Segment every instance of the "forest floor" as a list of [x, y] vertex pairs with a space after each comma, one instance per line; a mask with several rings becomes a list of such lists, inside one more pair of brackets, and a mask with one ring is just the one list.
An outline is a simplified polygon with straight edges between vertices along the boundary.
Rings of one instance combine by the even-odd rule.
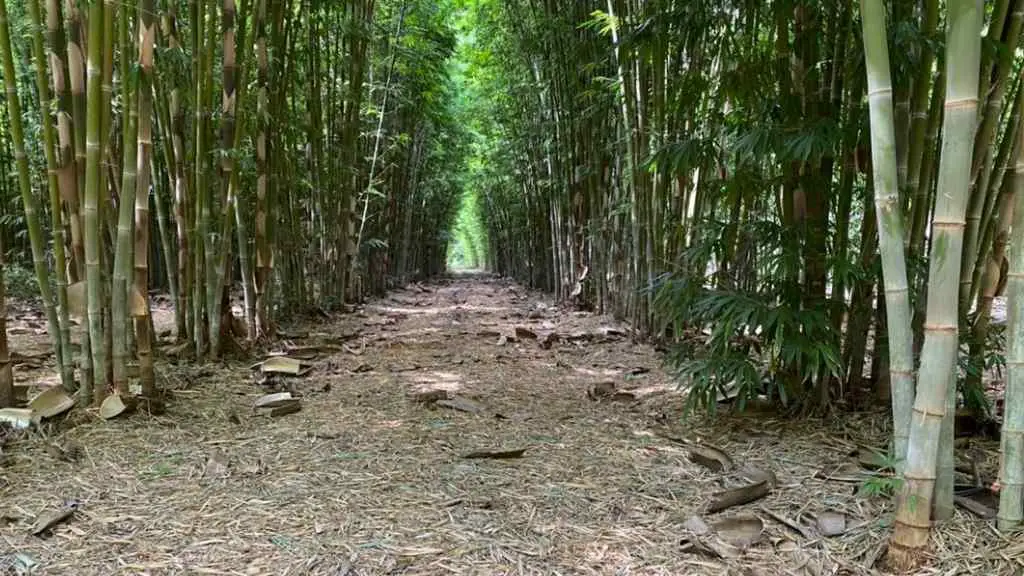
[[[198, 366], [162, 361], [157, 368], [171, 398], [163, 415], [140, 413], [109, 421], [79, 411], [48, 428], [8, 439], [0, 472], [0, 575], [35, 563], [35, 574], [90, 576], [120, 574], [328, 575], [537, 574], [793, 575], [870, 574], [890, 532], [891, 507], [885, 497], [864, 495], [863, 447], [882, 445], [882, 415], [862, 414], [826, 421], [795, 421], [766, 414], [683, 418], [683, 401], [653, 348], [632, 342], [627, 328], [600, 316], [556, 308], [543, 297], [492, 275], [465, 275], [405, 288], [349, 314], [296, 322], [276, 347], [310, 363], [303, 376], [259, 378], [250, 361]], [[1024, 546], [1001, 536], [986, 522], [958, 510], [955, 520], [938, 528], [925, 574], [1010, 574], [1021, 571]], [[50, 370], [29, 350], [41, 340], [38, 322], [14, 337], [20, 379], [38, 378]], [[300, 397], [301, 411], [275, 417], [253, 413], [257, 398], [284, 388]], [[734, 494], [767, 496], [717, 513], [709, 512], [725, 490], [738, 487]], [[39, 537], [30, 534], [40, 517], [69, 505], [75, 512]]]

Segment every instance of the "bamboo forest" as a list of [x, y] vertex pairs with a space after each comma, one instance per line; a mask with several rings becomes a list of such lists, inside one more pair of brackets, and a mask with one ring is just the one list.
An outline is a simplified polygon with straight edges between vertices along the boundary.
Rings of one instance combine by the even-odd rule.
[[0, 575], [442, 575], [721, 575], [1024, 574], [1024, 0], [0, 0], [0, 435]]

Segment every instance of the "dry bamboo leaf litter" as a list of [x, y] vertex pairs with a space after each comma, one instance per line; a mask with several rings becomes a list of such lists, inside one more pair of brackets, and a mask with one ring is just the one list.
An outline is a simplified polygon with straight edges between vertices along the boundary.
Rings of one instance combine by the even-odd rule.
[[[851, 483], [829, 480], [850, 458], [824, 439], [836, 438], [849, 445], [882, 445], [885, 415], [856, 416], [845, 422], [792, 422], [760, 416], [681, 420], [682, 401], [652, 348], [635, 344], [602, 318], [543, 307], [544, 333], [586, 335], [550, 348], [516, 345], [497, 349], [485, 330], [510, 324], [502, 316], [539, 310], [536, 294], [516, 299], [507, 281], [485, 278], [457, 278], [431, 285], [432, 292], [403, 292], [403, 303], [383, 299], [365, 307], [361, 313], [289, 328], [296, 336], [292, 350], [361, 331], [360, 355], [321, 346], [319, 359], [339, 369], [310, 372], [301, 382], [330, 388], [303, 402], [301, 411], [282, 418], [244, 418], [267, 391], [254, 384], [247, 366], [160, 366], [175, 389], [163, 415], [140, 411], [104, 422], [91, 415], [61, 433], [59, 442], [84, 447], [75, 465], [47, 455], [47, 441], [26, 430], [7, 443], [8, 466], [0, 469], [0, 517], [13, 519], [0, 522], [0, 562], [37, 562], [37, 573], [76, 576], [123, 574], [466, 574], [553, 575], [875, 574], [871, 566], [890, 530], [891, 507], [885, 499], [858, 497]], [[724, 559], [684, 553], [685, 520], [705, 506], [709, 495], [750, 483], [747, 471], [767, 471], [778, 480], [765, 498], [708, 517], [708, 521], [754, 514], [764, 519], [760, 541]], [[997, 575], [1020, 566], [1012, 541], [997, 540], [985, 523], [961, 512], [936, 530], [936, 555], [927, 573], [948, 574], [957, 569]], [[599, 378], [618, 377], [637, 366], [653, 367], [643, 374], [644, 387], [666, 392], [627, 403], [587, 401], [587, 387]], [[847, 531], [832, 538], [809, 537], [770, 519], [782, 517], [801, 527], [814, 527], [817, 516], [831, 509], [847, 516]], [[66, 499], [79, 503], [70, 521], [55, 525], [46, 540], [28, 534], [38, 515]], [[737, 472], [713, 472], [688, 457], [687, 445], [712, 445], [734, 461]], [[416, 399], [417, 390], [443, 389], [487, 408], [483, 415], [432, 406], [442, 397]], [[484, 447], [529, 448], [524, 457], [504, 462], [459, 457]], [[686, 447], [646, 433], [657, 417], [667, 437], [686, 439]], [[418, 367], [404, 372], [355, 370], [361, 365]], [[492, 412], [530, 417], [491, 418]]]

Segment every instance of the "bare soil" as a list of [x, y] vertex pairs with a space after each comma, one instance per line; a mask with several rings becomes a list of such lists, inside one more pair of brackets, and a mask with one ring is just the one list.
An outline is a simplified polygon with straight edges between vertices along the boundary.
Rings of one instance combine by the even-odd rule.
[[[64, 575], [169, 574], [277, 575], [462, 574], [826, 575], [874, 573], [890, 531], [891, 507], [886, 497], [865, 495], [863, 487], [884, 482], [868, 479], [856, 456], [885, 443], [884, 414], [860, 414], [833, 421], [792, 421], [765, 413], [683, 418], [683, 399], [653, 348], [634, 342], [628, 327], [595, 315], [564, 310], [504, 279], [468, 274], [400, 290], [353, 313], [298, 322], [275, 347], [310, 363], [304, 376], [260, 378], [251, 361], [199, 366], [161, 361], [159, 378], [171, 397], [166, 414], [138, 413], [108, 422], [81, 410], [39, 430], [9, 436], [0, 467], [0, 572]], [[996, 534], [988, 522], [958, 510], [955, 519], [938, 528], [924, 574], [1014, 574], [1024, 569], [1024, 545]], [[52, 385], [38, 328], [13, 342], [21, 355], [19, 379]], [[301, 398], [301, 411], [276, 417], [255, 413], [252, 405], [261, 395], [286, 390]], [[766, 482], [768, 496], [715, 513], [707, 511], [723, 490]], [[66, 508], [72, 514], [39, 536], [30, 534], [43, 515]], [[719, 530], [704, 535], [695, 516]]]

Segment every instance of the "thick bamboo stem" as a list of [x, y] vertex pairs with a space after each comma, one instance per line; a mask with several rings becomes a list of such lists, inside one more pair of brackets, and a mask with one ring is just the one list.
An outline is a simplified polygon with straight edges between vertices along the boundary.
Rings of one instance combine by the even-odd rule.
[[930, 532], [930, 517], [940, 446], [940, 427], [947, 410], [947, 397], [956, 363], [958, 344], [958, 298], [961, 256], [970, 183], [971, 150], [977, 119], [978, 97], [978, 68], [980, 57], [981, 10], [976, 0], [952, 0], [948, 3], [947, 30], [947, 85], [942, 149], [932, 235], [927, 307], [919, 382], [910, 432], [904, 485], [901, 492], [890, 556], [896, 567], [904, 568], [916, 565], [920, 560]]
[[881, 0], [862, 0], [861, 7], [868, 87], [872, 144], [872, 159], [876, 217], [882, 263], [888, 333], [889, 368], [894, 424], [894, 454], [902, 469], [902, 462], [906, 456], [910, 425], [910, 417], [914, 394], [913, 371], [913, 341], [909, 294], [904, 249], [904, 234], [895, 157], [896, 142], [892, 103], [892, 89], [885, 21], [885, 12]]

